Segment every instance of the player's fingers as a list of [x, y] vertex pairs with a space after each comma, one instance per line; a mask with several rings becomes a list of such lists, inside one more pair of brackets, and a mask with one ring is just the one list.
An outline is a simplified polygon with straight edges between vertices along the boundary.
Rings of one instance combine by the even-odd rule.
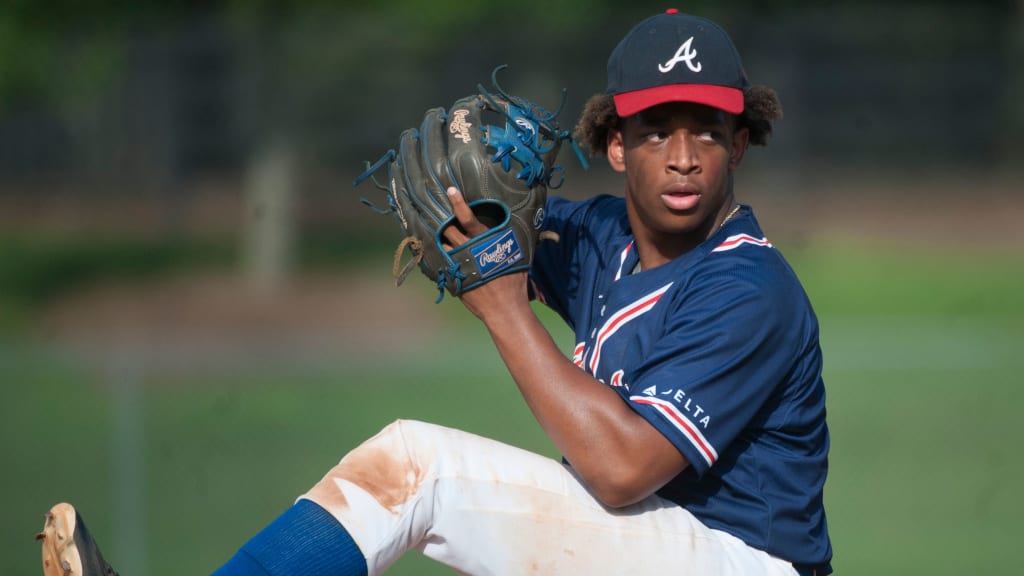
[[457, 220], [462, 228], [472, 237], [486, 229], [479, 223], [461, 192], [455, 186], [447, 188], [447, 193]]
[[442, 248], [447, 251], [452, 249], [465, 243], [469, 238], [464, 234], [454, 225], [450, 225], [445, 230], [443, 235], [445, 240], [442, 244]]
[[448, 226], [443, 231], [443, 235], [447, 243], [443, 245], [446, 250], [450, 250], [452, 247], [460, 245], [466, 242], [469, 238], [464, 232], [462, 221], [467, 218], [466, 212], [469, 212], [469, 217], [472, 216], [471, 210], [465, 202], [464, 199], [455, 187], [448, 187], [447, 192], [456, 223]]
[[448, 187], [447, 192], [458, 226], [449, 226], [444, 233], [446, 240], [455, 245], [461, 244], [470, 238], [486, 231], [487, 227], [478, 220], [458, 189], [454, 187]]

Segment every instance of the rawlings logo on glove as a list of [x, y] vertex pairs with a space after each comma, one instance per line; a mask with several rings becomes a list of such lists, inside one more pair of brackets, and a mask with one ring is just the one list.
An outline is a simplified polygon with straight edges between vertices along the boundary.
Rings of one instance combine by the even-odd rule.
[[466, 121], [466, 119], [470, 111], [467, 109], [462, 109], [458, 110], [455, 110], [452, 114], [453, 119], [448, 130], [464, 143], [468, 143], [472, 140], [468, 129], [473, 125]]
[[[369, 178], [387, 195], [388, 207], [382, 210], [365, 199], [361, 200], [380, 213], [394, 215], [405, 237], [396, 251], [394, 266], [395, 283], [400, 285], [416, 266], [437, 285], [440, 302], [446, 290], [456, 296], [504, 274], [530, 269], [548, 190], [561, 186], [565, 169], [554, 164], [562, 142], [569, 139], [584, 169], [588, 164], [568, 132], [560, 129], [556, 121], [564, 103], [565, 91], [558, 111], [551, 113], [519, 97], [510, 96], [497, 84], [496, 73], [506, 66], [498, 66], [491, 75], [496, 95], [478, 85], [479, 92], [456, 101], [450, 109], [434, 108], [427, 111], [419, 128], [402, 131], [397, 152], [393, 148], [374, 164], [367, 163], [365, 172], [355, 180], [354, 186]], [[457, 187], [478, 219], [489, 229], [459, 246], [445, 249], [442, 232], [456, 221], [446, 190], [451, 186]], [[379, 184], [372, 174], [386, 167], [388, 187]], [[407, 250], [413, 255], [404, 265], [400, 263]]]
[[472, 252], [477, 261], [477, 265], [482, 277], [488, 277], [522, 260], [523, 252], [516, 241], [512, 230], [508, 230], [499, 238], [490, 244], [475, 248]]

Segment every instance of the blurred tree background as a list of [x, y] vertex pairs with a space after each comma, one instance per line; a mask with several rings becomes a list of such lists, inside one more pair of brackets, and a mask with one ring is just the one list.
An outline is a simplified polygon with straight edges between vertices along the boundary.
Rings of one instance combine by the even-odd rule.
[[[473, 89], [498, 63], [511, 65], [504, 83], [544, 105], [556, 106], [561, 88], [570, 90], [563, 123], [571, 125], [587, 97], [603, 89], [605, 59], [618, 38], [636, 21], [663, 8], [664, 3], [587, 0], [527, 0], [517, 3], [396, 0], [392, 2], [155, 2], [43, 2], [12, 0], [0, 6], [0, 200], [5, 228], [44, 230], [52, 213], [87, 215], [109, 208], [117, 215], [140, 211], [123, 225], [169, 236], [216, 223], [214, 207], [247, 201], [296, 224], [278, 243], [337, 227], [341, 218], [365, 217], [350, 201], [362, 192], [348, 187], [363, 162], [385, 151], [426, 107], [446, 104]], [[752, 80], [778, 89], [787, 113], [767, 154], [751, 154], [752, 172], [769, 164], [787, 193], [827, 199], [835, 180], [872, 176], [863, 183], [880, 187], [895, 178], [913, 183], [932, 178], [992, 179], [1019, 170], [1022, 86], [1022, 11], [1019, 1], [831, 2], [691, 2], [686, 8], [720, 21], [735, 37]], [[294, 190], [282, 199], [261, 198], [251, 184], [268, 170]], [[590, 194], [597, 177], [572, 190]]]
[[[91, 526], [127, 576], [211, 570], [322, 472], [327, 462], [395, 417], [422, 417], [551, 453], [476, 323], [451, 300], [433, 308], [432, 286], [411, 280], [397, 292], [389, 286], [396, 225], [360, 204], [360, 196], [379, 199], [371, 185], [351, 188], [365, 161], [378, 159], [428, 107], [450, 105], [505, 64], [501, 85], [551, 109], [568, 89], [562, 125], [572, 125], [589, 96], [604, 90], [606, 56], [637, 21], [673, 5], [663, 1], [525, 0], [515, 3], [448, 0], [156, 1], [6, 0], [0, 4], [0, 437], [0, 504], [8, 520], [0, 528], [0, 553], [14, 574], [36, 574], [38, 549], [30, 538], [47, 506], [64, 498], [88, 507]], [[676, 7], [718, 20], [738, 44], [750, 79], [777, 89], [786, 110], [767, 149], [748, 152], [737, 178], [737, 197], [754, 205], [771, 238], [794, 262], [822, 319], [834, 454], [827, 494], [843, 574], [1010, 572], [1024, 470], [1012, 445], [1021, 401], [1019, 343], [1024, 336], [1024, 162], [1024, 1], [695, 0]], [[621, 193], [621, 182], [600, 160], [584, 172], [567, 153], [565, 196]], [[440, 574], [421, 564], [404, 564], [395, 574]], [[459, 366], [446, 359], [453, 349], [468, 350]]]

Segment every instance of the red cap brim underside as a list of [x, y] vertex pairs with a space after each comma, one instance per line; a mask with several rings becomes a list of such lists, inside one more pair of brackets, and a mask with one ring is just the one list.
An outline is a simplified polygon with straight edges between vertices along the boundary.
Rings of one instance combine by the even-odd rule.
[[706, 105], [720, 109], [732, 114], [741, 114], [744, 108], [743, 91], [735, 88], [714, 85], [676, 84], [655, 87], [623, 93], [613, 96], [617, 112], [620, 117], [626, 117], [651, 107], [670, 102], [691, 102]]

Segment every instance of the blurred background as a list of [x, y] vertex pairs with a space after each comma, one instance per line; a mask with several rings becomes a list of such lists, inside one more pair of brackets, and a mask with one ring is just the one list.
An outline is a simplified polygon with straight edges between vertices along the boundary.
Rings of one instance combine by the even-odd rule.
[[[517, 3], [436, 1], [75, 2], [11, 0], [0, 3], [0, 491], [0, 553], [6, 574], [40, 574], [37, 533], [49, 506], [64, 499], [77, 504], [113, 565], [126, 576], [210, 573], [348, 450], [395, 418], [416, 418], [458, 427], [558, 457], [522, 402], [481, 327], [452, 298], [434, 306], [435, 289], [416, 276], [396, 290], [390, 265], [399, 234], [393, 220], [365, 208], [359, 198], [384, 202], [372, 185], [352, 186], [365, 161], [377, 160], [428, 107], [443, 106], [489, 82], [494, 66], [509, 64], [499, 79], [505, 88], [553, 110], [568, 89], [561, 123], [571, 127], [588, 97], [604, 90], [606, 56], [633, 23], [673, 5], [662, 1], [524, 0]], [[771, 241], [786, 254], [804, 283], [820, 316], [833, 447], [826, 495], [837, 575], [1015, 573], [1024, 470], [1017, 455], [1024, 332], [1024, 144], [1024, 3], [1017, 1], [830, 2], [747, 0], [676, 5], [722, 23], [738, 45], [751, 80], [777, 89], [786, 111], [768, 147], [750, 151], [737, 178], [737, 197], [755, 207]], [[585, 172], [565, 153], [567, 197], [620, 192], [622, 183], [601, 160]], [[391, 574], [448, 574], [443, 568], [412, 553]], [[572, 344], [569, 332], [538, 307], [559, 343]]]

